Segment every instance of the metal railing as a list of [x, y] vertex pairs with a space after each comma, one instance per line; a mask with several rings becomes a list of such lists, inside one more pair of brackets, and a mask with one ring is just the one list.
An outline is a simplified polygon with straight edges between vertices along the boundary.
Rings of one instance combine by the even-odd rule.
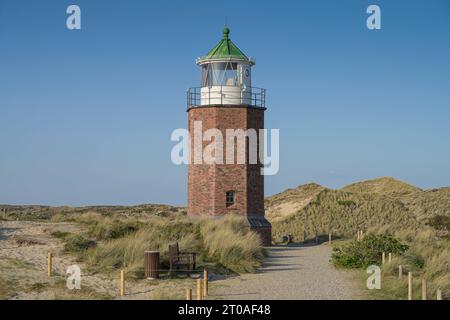
[[253, 107], [266, 108], [265, 98], [266, 100], [266, 89], [255, 87], [246, 87], [243, 91], [240, 87], [230, 86], [213, 86], [211, 87], [192, 87], [187, 90], [187, 108], [212, 105], [248, 105]]

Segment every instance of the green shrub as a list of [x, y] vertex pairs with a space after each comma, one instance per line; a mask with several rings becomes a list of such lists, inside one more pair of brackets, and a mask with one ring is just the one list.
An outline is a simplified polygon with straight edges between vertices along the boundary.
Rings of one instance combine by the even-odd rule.
[[448, 216], [441, 215], [437, 215], [429, 219], [429, 220], [427, 224], [437, 230], [444, 230], [450, 232], [450, 217]]
[[63, 232], [58, 230], [53, 232], [52, 231], [51, 235], [56, 238], [60, 239], [64, 239], [70, 235], [70, 233], [68, 232]]
[[111, 220], [105, 219], [102, 221], [89, 225], [88, 231], [89, 235], [93, 236], [98, 240], [104, 240], [117, 239], [121, 238], [138, 231], [142, 224], [138, 222], [125, 222], [118, 220]]
[[64, 252], [65, 251], [71, 253], [80, 253], [85, 251], [88, 249], [96, 246], [96, 242], [85, 238], [83, 236], [77, 235], [70, 235], [65, 238]]
[[349, 207], [356, 206], [356, 205], [355, 201], [349, 200], [337, 200], [338, 204], [344, 206]]
[[362, 241], [358, 241], [354, 240], [348, 243], [333, 248], [332, 260], [334, 265], [340, 267], [359, 268], [366, 267], [373, 264], [380, 264], [382, 252], [386, 253], [390, 252], [396, 255], [403, 254], [408, 248], [408, 246], [401, 243], [400, 241], [389, 235], [366, 235]]

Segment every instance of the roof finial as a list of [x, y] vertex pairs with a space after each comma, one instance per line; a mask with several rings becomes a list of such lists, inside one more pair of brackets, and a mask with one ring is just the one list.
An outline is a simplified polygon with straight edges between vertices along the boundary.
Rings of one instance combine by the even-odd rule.
[[224, 30], [223, 28], [223, 33], [224, 39], [228, 39], [229, 37], [230, 30], [225, 24]]

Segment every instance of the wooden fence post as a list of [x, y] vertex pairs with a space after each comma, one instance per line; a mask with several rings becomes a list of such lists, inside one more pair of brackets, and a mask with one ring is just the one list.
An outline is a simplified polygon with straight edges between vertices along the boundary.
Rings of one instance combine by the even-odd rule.
[[400, 265], [398, 266], [399, 270], [399, 278], [401, 281], [403, 274], [403, 270], [402, 265]]
[[427, 300], [427, 289], [426, 280], [424, 279], [422, 279], [422, 300]]
[[357, 241], [360, 241], [360, 232], [358, 229], [357, 234]]
[[201, 294], [201, 279], [198, 279], [197, 282], [197, 294], [196, 298], [197, 300], [201, 300], [202, 299]]
[[186, 300], [192, 300], [192, 289], [186, 289]]
[[120, 296], [124, 296], [125, 294], [125, 279], [124, 270], [121, 270], [120, 273]]
[[388, 261], [391, 262], [392, 260], [392, 255], [391, 251], [388, 255]]
[[330, 231], [329, 233], [329, 245], [333, 244], [332, 243], [332, 235]]
[[442, 293], [441, 289], [437, 289], [437, 294], [436, 292], [437, 298], [437, 300], [442, 300]]
[[208, 272], [206, 268], [204, 270], [204, 278], [203, 295], [205, 297], [207, 297], [208, 293]]
[[363, 230], [359, 231], [361, 232], [360, 239], [363, 240], [364, 236]]
[[412, 272], [408, 272], [408, 300], [413, 300], [413, 281]]
[[48, 277], [51, 277], [52, 275], [52, 253], [49, 252], [48, 254], [47, 261], [47, 266], [48, 264], [47, 269]]
[[385, 252], [382, 252], [382, 265], [386, 264], [385, 263]]

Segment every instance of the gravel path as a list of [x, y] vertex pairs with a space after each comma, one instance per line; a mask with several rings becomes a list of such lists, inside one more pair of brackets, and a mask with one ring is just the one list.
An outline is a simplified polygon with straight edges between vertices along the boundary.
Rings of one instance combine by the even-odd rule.
[[212, 297], [218, 299], [242, 300], [265, 299], [286, 299], [297, 300], [320, 299], [334, 300], [343, 299], [358, 299], [358, 290], [351, 274], [346, 271], [336, 270], [330, 263], [331, 248], [327, 245], [289, 247], [283, 246], [269, 248], [269, 256], [261, 269], [256, 274], [247, 274], [230, 279], [214, 281], [214, 289], [211, 293]]

